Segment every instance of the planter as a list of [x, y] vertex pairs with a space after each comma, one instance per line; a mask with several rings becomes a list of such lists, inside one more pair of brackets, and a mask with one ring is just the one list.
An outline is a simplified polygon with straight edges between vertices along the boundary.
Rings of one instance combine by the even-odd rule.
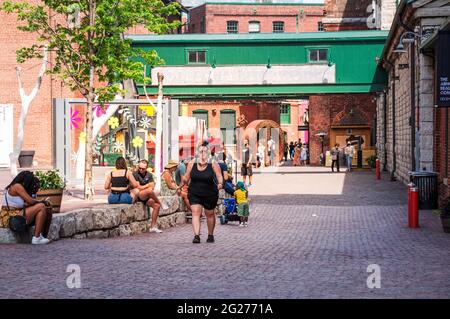
[[63, 189], [45, 189], [47, 190], [42, 190], [38, 191], [36, 200], [43, 200], [48, 197], [49, 197], [49, 201], [51, 202], [53, 210], [53, 213], [59, 213], [61, 205], [63, 193]]
[[446, 233], [450, 233], [450, 215], [441, 215], [441, 220], [444, 232]]
[[19, 165], [21, 168], [25, 168], [32, 167], [33, 163], [33, 159], [35, 154], [35, 151], [21, 151], [19, 156], [18, 159]]

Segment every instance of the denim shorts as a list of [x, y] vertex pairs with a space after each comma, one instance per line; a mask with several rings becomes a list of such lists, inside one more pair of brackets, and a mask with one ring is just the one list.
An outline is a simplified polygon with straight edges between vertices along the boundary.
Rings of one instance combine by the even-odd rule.
[[132, 204], [132, 198], [129, 192], [126, 192], [122, 193], [110, 193], [108, 197], [108, 203], [111, 204]]

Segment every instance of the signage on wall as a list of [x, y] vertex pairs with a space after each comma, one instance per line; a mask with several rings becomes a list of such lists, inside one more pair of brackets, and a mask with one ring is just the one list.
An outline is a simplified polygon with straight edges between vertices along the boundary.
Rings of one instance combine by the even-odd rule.
[[450, 55], [450, 31], [439, 31], [438, 35], [437, 50], [436, 75], [436, 89], [437, 95], [436, 102], [437, 106], [442, 107], [450, 107], [450, 59], [448, 58]]

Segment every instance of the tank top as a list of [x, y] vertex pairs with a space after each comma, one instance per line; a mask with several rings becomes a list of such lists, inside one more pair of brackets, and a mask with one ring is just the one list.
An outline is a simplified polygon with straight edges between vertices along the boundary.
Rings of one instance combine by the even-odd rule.
[[[8, 189], [2, 199], [2, 206], [7, 207], [8, 205], [13, 208], [23, 208], [25, 204], [24, 200], [19, 196], [13, 196], [9, 194], [9, 190]], [[6, 196], [6, 200], [5, 198]]]
[[113, 172], [111, 172], [111, 187], [118, 188], [127, 188], [129, 185], [129, 181], [127, 177], [127, 170], [125, 170], [125, 175], [123, 176], [113, 176]]
[[189, 194], [190, 194], [202, 197], [218, 196], [218, 191], [217, 186], [215, 181], [216, 177], [211, 163], [208, 163], [206, 167], [203, 171], [198, 170], [197, 163], [194, 163], [190, 176], [191, 180], [189, 186]]

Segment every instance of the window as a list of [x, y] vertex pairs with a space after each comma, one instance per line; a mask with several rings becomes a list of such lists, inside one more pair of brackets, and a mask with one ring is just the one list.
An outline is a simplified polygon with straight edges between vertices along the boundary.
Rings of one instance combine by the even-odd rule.
[[224, 144], [236, 144], [236, 136], [235, 132], [236, 128], [236, 112], [233, 110], [222, 110], [220, 113], [220, 127]]
[[317, 63], [320, 62], [327, 62], [328, 60], [328, 49], [310, 49], [309, 52], [309, 62]]
[[238, 21], [227, 21], [227, 33], [238, 33]]
[[324, 28], [324, 26], [322, 22], [318, 22], [318, 30], [319, 32], [324, 31], [325, 31]]
[[205, 33], [205, 22], [203, 19], [200, 23], [200, 33]]
[[260, 22], [258, 21], [250, 21], [249, 24], [249, 33], [259, 33], [260, 31]]
[[290, 116], [290, 105], [288, 104], [281, 104], [280, 109], [280, 124], [289, 124], [291, 123]]
[[203, 109], [193, 110], [193, 117], [197, 119], [204, 120], [205, 120], [206, 126], [207, 129], [208, 127], [208, 111]]
[[274, 21], [273, 24], [273, 32], [276, 33], [283, 33], [284, 31], [284, 22], [282, 21]]
[[202, 64], [206, 63], [206, 51], [188, 51], [188, 63], [194, 64], [197, 63]]

